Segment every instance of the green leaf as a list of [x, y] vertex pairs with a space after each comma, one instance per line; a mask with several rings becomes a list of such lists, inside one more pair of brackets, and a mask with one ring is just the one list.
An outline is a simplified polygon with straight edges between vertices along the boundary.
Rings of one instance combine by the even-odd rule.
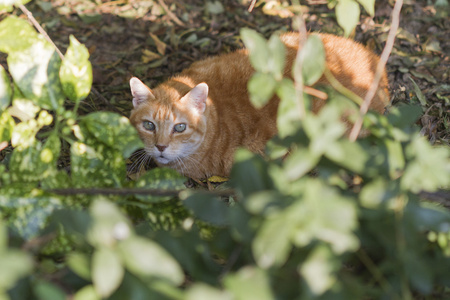
[[227, 217], [229, 208], [227, 206], [220, 197], [205, 193], [194, 193], [186, 197], [187, 196], [180, 195], [181, 199], [183, 200], [183, 204], [193, 212], [195, 216], [202, 220], [218, 226], [223, 226], [227, 225], [228, 221]]
[[409, 77], [410, 80], [413, 84], [414, 90], [417, 97], [420, 102], [420, 103], [424, 108], [427, 104], [427, 102], [426, 98], [422, 92], [420, 88], [417, 84], [412, 78], [413, 77]]
[[260, 157], [246, 149], [239, 149], [235, 154], [235, 160], [231, 173], [231, 183], [239, 189], [245, 197], [254, 192], [272, 188], [272, 183], [270, 177], [266, 174], [267, 163]]
[[[323, 44], [321, 38], [317, 35], [311, 34], [302, 48], [299, 57], [302, 69], [302, 76], [304, 84], [310, 86], [317, 82], [321, 77], [325, 68], [326, 64], [325, 57], [325, 52]], [[295, 69], [299, 67], [297, 61], [294, 65]], [[294, 74], [298, 73], [294, 69], [294, 73]]]
[[12, 96], [12, 91], [9, 79], [6, 72], [4, 68], [0, 64], [0, 113], [2, 112], [10, 105]]
[[318, 115], [311, 114], [307, 114], [304, 119], [304, 129], [311, 141], [309, 147], [310, 151], [316, 155], [320, 155], [332, 150], [337, 140], [344, 135], [346, 128], [344, 124], [340, 121], [341, 117], [338, 109], [330, 103], [321, 110]]
[[339, 0], [335, 10], [338, 24], [344, 29], [345, 36], [349, 36], [359, 22], [360, 14], [360, 8], [357, 2], [353, 0]]
[[206, 3], [207, 9], [211, 14], [221, 14], [224, 12], [224, 8], [221, 2], [219, 1], [209, 1]]
[[400, 142], [389, 139], [385, 139], [384, 142], [387, 150], [388, 156], [388, 162], [389, 174], [391, 179], [395, 179], [399, 177], [401, 174], [405, 166], [405, 160], [403, 152], [403, 148]]
[[203, 283], [195, 283], [187, 290], [186, 295], [186, 300], [213, 300], [211, 299], [218, 300], [231, 300], [233, 299], [231, 294], [230, 293], [226, 291], [222, 291], [210, 286]]
[[4, 111], [0, 116], [0, 142], [6, 141], [10, 141], [11, 139], [12, 133], [14, 130], [15, 123], [14, 120], [7, 111]]
[[[149, 300], [153, 299], [158, 300], [174, 300], [183, 299], [179, 294], [175, 287], [171, 286], [168, 287], [166, 283], [156, 280], [148, 280], [149, 282], [143, 281], [143, 278], [137, 277], [127, 272], [124, 277], [123, 283], [121, 284], [119, 288], [108, 300], [124, 300], [128, 299], [133, 300]], [[165, 294], [169, 293], [170, 296]]]
[[75, 102], [79, 102], [87, 97], [90, 91], [93, 79], [92, 74], [92, 66], [89, 60], [89, 53], [86, 47], [78, 42], [75, 37], [71, 35], [70, 38], [70, 45], [62, 62], [59, 74], [63, 90], [68, 97], [70, 99]]
[[389, 114], [386, 116], [390, 124], [398, 128], [411, 128], [419, 118], [419, 117], [423, 115], [423, 109], [418, 105], [400, 105], [390, 109]]
[[369, 208], [377, 208], [381, 206], [390, 206], [392, 200], [396, 198], [399, 194], [398, 183], [390, 181], [387, 181], [380, 177], [369, 183], [364, 186], [359, 195], [361, 202], [362, 206]]
[[88, 258], [85, 254], [78, 252], [72, 252], [66, 257], [67, 264], [72, 271], [76, 274], [83, 279], [88, 280], [92, 279], [91, 278], [90, 262]]
[[0, 52], [10, 53], [22, 51], [30, 47], [35, 43], [41, 40], [40, 36], [28, 22], [15, 16], [9, 16], [0, 23], [0, 40], [2, 41], [0, 44]]
[[298, 198], [294, 205], [290, 206], [288, 209], [296, 218], [297, 227], [293, 235], [293, 241], [296, 246], [301, 247], [308, 245], [315, 239], [329, 243], [333, 252], [340, 254], [346, 251], [356, 250], [359, 245], [358, 240], [353, 232], [357, 226], [357, 213], [355, 201], [349, 197], [345, 198], [338, 193], [336, 189], [329, 187], [320, 180], [307, 178], [304, 183], [304, 188], [299, 190]]
[[277, 124], [278, 134], [280, 138], [284, 138], [290, 135], [294, 135], [300, 127], [300, 105], [296, 95], [296, 92], [293, 81], [289, 79], [283, 79], [278, 85], [276, 92], [281, 101], [278, 107], [277, 118]]
[[416, 135], [410, 144], [408, 144], [405, 150], [406, 157], [409, 162], [406, 166], [403, 176], [401, 178], [401, 185], [402, 189], [411, 191], [416, 193], [423, 190], [428, 191], [433, 191], [441, 187], [444, 187], [450, 185], [450, 162], [450, 151], [448, 147], [432, 147], [423, 137]]
[[329, 159], [338, 164], [354, 172], [361, 174], [367, 173], [373, 169], [368, 163], [371, 158], [368, 151], [371, 149], [364, 144], [357, 142], [352, 142], [343, 139], [337, 143], [333, 144], [333, 147], [326, 151], [325, 156]]
[[123, 157], [128, 157], [136, 150], [144, 146], [135, 129], [130, 123], [128, 119], [115, 113], [107, 112], [93, 112], [82, 118], [81, 123], [89, 132], [93, 136], [99, 141], [110, 147], [119, 151], [122, 153]]
[[405, 271], [412, 285], [423, 294], [430, 294], [433, 290], [433, 276], [431, 266], [426, 262], [420, 254], [420, 256], [412, 251], [405, 251], [405, 255], [404, 260]]
[[336, 281], [337, 277], [333, 274], [336, 268], [336, 263], [333, 255], [329, 248], [322, 245], [315, 248], [304, 263], [300, 266], [300, 272], [303, 277], [307, 283], [312, 293], [317, 296], [322, 294], [332, 287]]
[[285, 54], [286, 56], [285, 46], [277, 34], [273, 34], [267, 43], [268, 48], [271, 54], [269, 62], [269, 68], [277, 81], [280, 81], [283, 77], [285, 62]]
[[34, 42], [31, 46], [20, 51], [14, 51], [9, 53], [7, 60], [10, 73], [21, 92], [26, 98], [31, 100], [40, 107], [46, 109], [56, 110], [62, 106], [64, 101], [64, 95], [62, 91], [59, 76], [59, 71], [61, 60], [51, 44], [42, 37], [40, 35], [38, 40]]
[[[247, 211], [255, 215], [270, 217], [276, 215], [286, 206], [286, 202], [283, 194], [274, 190], [269, 191], [263, 191], [255, 193], [246, 198], [242, 201]], [[283, 190], [283, 193], [289, 193], [289, 191]]]
[[41, 109], [33, 103], [33, 101], [25, 99], [15, 84], [14, 87], [14, 92], [13, 105], [8, 108], [10, 115], [18, 119], [23, 122], [25, 122], [35, 118], [37, 114]]
[[0, 253], [4, 252], [7, 249], [8, 245], [8, 234], [6, 226], [3, 225], [2, 221], [0, 221]]
[[5, 12], [10, 12], [13, 10], [13, 6], [17, 6], [20, 4], [25, 4], [31, 1], [32, 0], [8, 0], [6, 1], [0, 1], [0, 12], [7, 11]]
[[102, 198], [98, 198], [90, 207], [90, 213], [93, 219], [93, 225], [91, 226], [87, 235], [88, 240], [94, 247], [110, 247], [116, 244], [118, 240], [123, 240], [129, 238], [132, 231], [129, 223], [127, 219], [116, 205]]
[[[34, 195], [27, 194], [27, 189], [34, 185], [26, 185], [26, 176], [22, 181], [19, 189], [12, 187], [9, 190], [11, 194], [9, 194], [7, 190], [2, 187], [2, 193], [0, 193], [0, 209], [9, 209], [8, 220], [12, 226], [18, 235], [27, 240], [34, 239], [45, 226], [49, 217], [57, 210], [61, 208], [61, 202], [58, 198], [45, 195], [36, 190], [34, 191]], [[20, 192], [20, 196], [13, 194]]]
[[182, 283], [184, 279], [184, 275], [182, 270], [178, 264], [161, 246], [150, 240], [138, 237], [136, 236], [123, 241], [118, 245], [121, 252], [121, 258], [129, 271], [138, 276], [162, 278], [167, 280], [173, 284], [178, 285]]
[[117, 253], [110, 249], [105, 247], [102, 247], [94, 252], [92, 259], [92, 279], [95, 289], [99, 295], [106, 298], [110, 296], [119, 286], [122, 281], [124, 274], [124, 269], [122, 265], [121, 260]]
[[374, 16], [374, 12], [375, 0], [358, 0], [358, 2], [362, 5], [369, 15], [373, 17]]
[[246, 28], [242, 28], [240, 32], [241, 37], [245, 45], [249, 52], [249, 58], [252, 65], [256, 71], [264, 73], [268, 73], [270, 70], [269, 62], [271, 53], [269, 49], [265, 38], [260, 34], [253, 30]]
[[275, 79], [272, 74], [268, 74], [257, 72], [249, 79], [248, 85], [248, 90], [250, 94], [250, 99], [252, 103], [256, 108], [260, 108], [264, 106], [270, 99], [273, 95], [276, 89], [277, 83]]
[[33, 261], [26, 253], [15, 250], [9, 250], [1, 253], [0, 258], [0, 291], [4, 289], [9, 289], [13, 287], [16, 282], [23, 277], [31, 272], [33, 268]]
[[279, 267], [285, 263], [292, 247], [291, 243], [291, 239], [292, 232], [295, 227], [295, 220], [292, 220], [286, 217], [286, 214], [280, 214], [276, 216], [265, 220], [252, 243], [252, 249], [257, 265], [262, 268], [265, 269], [272, 267]]
[[73, 300], [101, 300], [101, 299], [97, 294], [94, 287], [92, 285], [88, 285], [77, 291], [78, 292], [74, 295]]
[[313, 169], [319, 161], [321, 154], [317, 155], [317, 154], [307, 149], [303, 148], [298, 148], [289, 155], [285, 161], [284, 166], [285, 173], [288, 178], [293, 181], [301, 177]]
[[[149, 189], [164, 190], [168, 190], [177, 191], [185, 189], [184, 183], [186, 180], [186, 178], [173, 169], [165, 168], [155, 168], [150, 170], [137, 180], [136, 187]], [[175, 197], [173, 196], [158, 196], [136, 195], [137, 198], [145, 201], [152, 202], [157, 202], [166, 201]]]
[[234, 299], [239, 300], [269, 300], [276, 299], [270, 287], [270, 283], [268, 274], [263, 270], [253, 267], [248, 266], [241, 269], [235, 274], [228, 275], [224, 280], [224, 284], [228, 291], [234, 295]]
[[65, 292], [62, 289], [55, 285], [51, 283], [39, 280], [34, 287], [34, 291], [36, 295], [39, 300], [46, 300], [50, 299], [55, 300], [65, 300], [66, 298]]

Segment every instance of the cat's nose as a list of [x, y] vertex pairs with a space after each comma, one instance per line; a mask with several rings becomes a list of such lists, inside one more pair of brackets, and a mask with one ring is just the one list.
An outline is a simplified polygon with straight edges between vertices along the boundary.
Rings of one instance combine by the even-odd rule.
[[157, 149], [161, 152], [162, 152], [169, 146], [165, 145], [155, 145]]

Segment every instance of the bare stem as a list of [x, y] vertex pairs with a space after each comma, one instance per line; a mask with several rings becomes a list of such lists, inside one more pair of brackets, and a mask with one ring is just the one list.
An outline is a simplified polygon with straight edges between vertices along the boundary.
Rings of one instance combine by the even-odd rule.
[[[66, 189], [54, 189], [46, 190], [46, 192], [52, 193], [65, 196], [76, 195], [104, 195], [127, 196], [134, 195], [157, 196], [179, 196], [179, 194], [186, 190], [169, 190], [137, 188], [72, 188], [68, 188]], [[235, 190], [219, 190], [217, 191], [206, 191], [206, 193], [212, 194], [218, 196], [231, 196], [235, 195]]]
[[326, 78], [332, 87], [341, 94], [348, 98], [354, 102], [359, 105], [362, 105], [363, 101], [361, 97], [351, 91], [341, 84], [333, 75], [327, 66], [324, 70], [324, 74]]
[[255, 6], [256, 2], [256, 0], [252, 0], [249, 7], [248, 8], [248, 12], [252, 12]]
[[43, 35], [45, 39], [53, 45], [56, 51], [59, 55], [61, 59], [64, 59], [64, 55], [62, 53], [54, 43], [43, 28], [42, 27], [33, 16], [31, 12], [22, 4], [19, 5], [19, 7], [22, 11], [27, 17], [37, 30]]
[[297, 18], [299, 29], [299, 40], [298, 51], [296, 57], [294, 77], [295, 81], [295, 86], [296, 94], [298, 101], [297, 101], [300, 119], [303, 119], [306, 113], [304, 99], [303, 95], [304, 87], [302, 72], [301, 52], [305, 43], [307, 39], [307, 32], [305, 22], [301, 13]]
[[364, 101], [360, 108], [360, 115], [353, 127], [350, 133], [350, 140], [354, 142], [357, 138], [361, 130], [364, 116], [367, 112], [374, 97], [376, 93], [385, 68], [388, 59], [391, 52], [393, 48], [396, 33], [399, 26], [399, 21], [401, 8], [403, 4], [403, 0], [396, 0], [392, 14], [392, 21], [390, 30], [387, 39], [386, 44], [381, 55], [380, 60], [377, 66], [375, 75], [372, 83], [364, 99]]
[[163, 8], [166, 12], [170, 19], [171, 19], [178, 25], [183, 27], [186, 25], [171, 11], [170, 10], [166, 3], [162, 0], [158, 0], [158, 2]]

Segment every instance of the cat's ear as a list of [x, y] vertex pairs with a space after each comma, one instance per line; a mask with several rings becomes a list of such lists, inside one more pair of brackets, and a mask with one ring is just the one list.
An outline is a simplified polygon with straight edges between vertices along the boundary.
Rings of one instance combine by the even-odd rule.
[[141, 81], [138, 78], [134, 77], [130, 79], [130, 85], [131, 91], [133, 98], [133, 107], [136, 107], [143, 102], [155, 99], [155, 98], [150, 89]]
[[194, 109], [200, 114], [201, 114], [205, 111], [206, 107], [206, 102], [208, 95], [208, 91], [209, 89], [207, 84], [205, 83], [201, 83], [196, 86], [181, 99], [181, 101], [188, 103], [189, 106]]

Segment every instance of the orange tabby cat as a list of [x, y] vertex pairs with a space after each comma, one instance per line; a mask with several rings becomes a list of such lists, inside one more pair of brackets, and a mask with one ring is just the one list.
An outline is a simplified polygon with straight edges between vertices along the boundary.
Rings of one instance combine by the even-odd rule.
[[[240, 146], [255, 152], [262, 151], [267, 141], [277, 133], [276, 121], [279, 99], [275, 96], [262, 109], [256, 109], [249, 100], [247, 84], [254, 71], [249, 61], [247, 49], [242, 49], [235, 52], [206, 59], [195, 63], [178, 75], [161, 84], [152, 90], [135, 77], [130, 80], [134, 108], [131, 113], [130, 119], [144, 142], [146, 153], [154, 159], [158, 165], [172, 168], [189, 177], [197, 179], [207, 178], [214, 175], [228, 176], [232, 165], [234, 152]], [[319, 34], [324, 44], [327, 64], [333, 75], [345, 86], [361, 97], [365, 95], [373, 79], [379, 58], [361, 45], [348, 39], [326, 34]], [[290, 71], [298, 49], [299, 37], [296, 33], [282, 34], [281, 38], [287, 49], [287, 64], [285, 76], [290, 76]], [[384, 74], [377, 94], [371, 105], [371, 109], [382, 112], [389, 98], [386, 73]], [[314, 101], [313, 109], [316, 113], [325, 101]], [[319, 82], [326, 83], [324, 76]]]

